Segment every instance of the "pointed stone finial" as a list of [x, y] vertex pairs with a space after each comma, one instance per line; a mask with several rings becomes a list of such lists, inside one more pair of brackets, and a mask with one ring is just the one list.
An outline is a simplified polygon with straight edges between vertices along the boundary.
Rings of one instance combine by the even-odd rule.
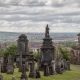
[[45, 34], [45, 37], [49, 37], [49, 28], [47, 23]]

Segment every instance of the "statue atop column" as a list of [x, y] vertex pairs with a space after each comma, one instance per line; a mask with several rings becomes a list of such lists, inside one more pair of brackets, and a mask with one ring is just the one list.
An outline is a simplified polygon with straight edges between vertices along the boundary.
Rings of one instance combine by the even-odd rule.
[[45, 34], [45, 37], [49, 37], [49, 28], [47, 23]]

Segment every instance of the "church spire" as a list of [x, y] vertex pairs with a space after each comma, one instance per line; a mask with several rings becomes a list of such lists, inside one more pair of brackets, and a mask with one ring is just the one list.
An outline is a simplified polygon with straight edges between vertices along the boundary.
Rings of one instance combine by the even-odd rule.
[[45, 37], [50, 37], [49, 34], [49, 29], [48, 24], [47, 24], [45, 32]]

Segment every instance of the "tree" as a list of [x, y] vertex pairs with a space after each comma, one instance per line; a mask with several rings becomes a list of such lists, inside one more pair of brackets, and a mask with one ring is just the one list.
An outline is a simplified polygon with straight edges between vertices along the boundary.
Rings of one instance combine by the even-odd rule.
[[6, 54], [4, 55], [10, 55], [15, 56], [17, 51], [17, 46], [16, 45], [12, 45], [8, 47], [7, 47], [5, 52]]
[[5, 54], [5, 49], [0, 49], [0, 56], [4, 56]]
[[64, 59], [69, 60], [70, 59], [69, 56], [69, 50], [65, 48], [61, 48], [60, 46], [59, 50], [62, 55]]

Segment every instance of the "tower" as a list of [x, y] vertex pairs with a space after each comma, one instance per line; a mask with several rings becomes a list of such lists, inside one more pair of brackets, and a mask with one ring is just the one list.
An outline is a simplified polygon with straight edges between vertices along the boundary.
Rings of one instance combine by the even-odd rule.
[[[52, 38], [50, 37], [50, 35], [49, 35], [49, 28], [47, 24], [46, 29], [45, 29], [45, 38], [43, 39], [43, 43], [41, 47], [41, 63], [43, 66], [44, 67], [44, 74], [46, 76], [50, 74], [50, 69], [52, 69], [51, 65], [52, 66], [51, 63], [52, 63], [52, 61], [54, 60], [54, 50], [55, 50], [55, 48], [54, 49], [53, 42], [52, 42]], [[51, 68], [50, 68], [51, 67]], [[52, 72], [53, 73], [53, 72]]]

